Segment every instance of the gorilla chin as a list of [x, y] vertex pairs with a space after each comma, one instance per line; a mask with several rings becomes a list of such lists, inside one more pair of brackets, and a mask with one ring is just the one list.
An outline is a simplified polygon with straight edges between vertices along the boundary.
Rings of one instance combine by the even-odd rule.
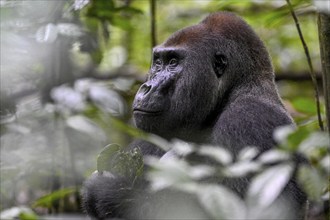
[[160, 135], [164, 133], [164, 131], [162, 132], [164, 125], [160, 124], [159, 121], [163, 122], [164, 118], [164, 112], [162, 111], [154, 111], [148, 110], [134, 109], [133, 112], [133, 117], [135, 124], [136, 127], [144, 131], [149, 132], [151, 132]]

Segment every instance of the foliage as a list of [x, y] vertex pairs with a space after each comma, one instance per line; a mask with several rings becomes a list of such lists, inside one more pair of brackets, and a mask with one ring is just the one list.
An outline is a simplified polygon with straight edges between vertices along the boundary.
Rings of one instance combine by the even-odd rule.
[[13, 207], [2, 212], [1, 212], [0, 218], [3, 219], [11, 219], [28, 220], [35, 220], [39, 219], [37, 215], [30, 209], [26, 207]]
[[[129, 105], [150, 64], [149, 1], [135, 1], [107, 0], [29, 1], [2, 0], [0, 4], [1, 36], [1, 98], [0, 103], [1, 179], [1, 218], [12, 209], [8, 218], [37, 219], [34, 210], [40, 215], [68, 212], [81, 212], [77, 190], [87, 176], [95, 169], [138, 178], [143, 172], [142, 155], [138, 152], [127, 152], [124, 148], [132, 138], [140, 138], [151, 142], [168, 152], [162, 159], [147, 158], [146, 162], [153, 168], [147, 174], [153, 190], [172, 188], [196, 195], [206, 212], [215, 219], [222, 218], [250, 218], [281, 217], [283, 206], [276, 205], [276, 200], [291, 176], [295, 175], [311, 201], [320, 202], [329, 199], [329, 138], [317, 129], [316, 112], [310, 82], [279, 82], [279, 91], [286, 100], [297, 123], [297, 129], [281, 128], [273, 135], [280, 145], [278, 149], [262, 153], [258, 159], [254, 159], [259, 152], [251, 146], [242, 150], [235, 160], [226, 148], [215, 146], [202, 146], [177, 140], [168, 141], [151, 134], [146, 134], [132, 127]], [[265, 42], [271, 54], [278, 75], [289, 72], [293, 74], [303, 72], [307, 69], [303, 52], [285, 1], [241, 1], [235, 0], [185, 1], [167, 0], [157, 2], [157, 34], [159, 42], [165, 39], [174, 31], [197, 22], [208, 13], [220, 10], [235, 11], [249, 22]], [[304, 36], [310, 48], [319, 48], [315, 22], [315, 10], [309, 0], [296, 0], [291, 2], [299, 16]], [[209, 180], [213, 178], [236, 178], [254, 176], [247, 195], [244, 200], [228, 189]], [[319, 52], [315, 49], [310, 52], [316, 71], [320, 70]], [[296, 157], [305, 156], [311, 165], [296, 163]], [[211, 159], [211, 164], [203, 162], [205, 158]], [[21, 208], [20, 203], [33, 208]], [[72, 204], [65, 208], [63, 204]]]
[[61, 189], [46, 195], [42, 197], [35, 201], [32, 207], [41, 207], [52, 208], [54, 204], [58, 202], [62, 199], [67, 197], [72, 194], [77, 193], [77, 189], [73, 188], [68, 188], [64, 189]]
[[129, 177], [133, 179], [141, 176], [143, 172], [143, 168], [144, 166], [143, 161], [143, 157], [141, 153], [137, 148], [132, 151], [126, 151], [122, 150], [120, 146], [116, 144], [111, 144], [106, 146], [99, 155], [97, 161], [97, 170], [101, 175], [103, 171], [107, 171], [115, 175]]
[[[147, 162], [151, 169], [148, 175], [152, 189], [158, 191], [166, 188], [170, 188], [184, 191], [196, 195], [204, 209], [214, 219], [247, 219], [251, 218], [256, 219], [275, 218], [290, 218], [291, 214], [285, 206], [281, 206], [278, 199], [291, 178], [298, 178], [299, 183], [304, 189], [308, 196], [310, 202], [317, 202], [322, 206], [323, 202], [328, 201], [329, 189], [328, 185], [330, 156], [328, 154], [330, 141], [328, 135], [324, 132], [310, 132], [306, 134], [306, 127], [300, 127], [296, 130], [286, 127], [277, 129], [275, 135], [280, 143], [280, 148], [271, 150], [263, 153], [254, 159], [257, 154], [255, 148], [243, 149], [238, 157], [236, 161], [232, 161], [230, 154], [226, 149], [218, 146], [199, 146], [189, 143], [169, 143], [175, 153], [171, 158], [159, 161], [155, 158], [149, 158]], [[246, 198], [243, 200], [233, 192], [223, 186], [215, 185], [206, 180], [217, 175], [217, 179], [230, 178], [244, 178], [250, 176], [250, 173], [254, 175], [248, 188]], [[208, 156], [209, 160], [214, 159], [214, 164], [205, 164], [205, 160], [191, 160], [189, 155], [197, 155], [202, 156]], [[298, 156], [308, 158], [311, 166], [299, 160], [295, 160]], [[182, 154], [181, 148], [190, 148], [187, 154]], [[265, 212], [256, 212], [256, 210], [268, 210]], [[297, 175], [296, 177], [293, 170], [297, 170]]]

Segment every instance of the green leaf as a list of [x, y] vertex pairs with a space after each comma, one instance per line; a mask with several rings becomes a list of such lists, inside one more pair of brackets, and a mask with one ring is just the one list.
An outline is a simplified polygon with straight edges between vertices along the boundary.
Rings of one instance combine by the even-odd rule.
[[326, 176], [322, 176], [316, 169], [310, 166], [304, 165], [300, 167], [299, 166], [298, 175], [298, 179], [304, 190], [307, 194], [309, 199], [313, 200], [311, 201], [316, 201], [320, 200], [323, 193], [327, 185], [327, 178]]
[[317, 111], [316, 108], [315, 101], [312, 99], [310, 99], [305, 97], [303, 98], [302, 97], [294, 99], [291, 103], [297, 111], [310, 115], [315, 115]]
[[289, 181], [291, 177], [293, 170], [293, 165], [289, 163], [285, 164], [281, 164], [270, 168], [264, 171], [255, 177], [253, 179], [247, 193], [247, 198], [249, 202], [254, 203], [261, 207], [267, 207], [271, 205], [281, 193]]
[[112, 125], [113, 124], [118, 130], [122, 131], [127, 134], [131, 135], [132, 137], [139, 138], [145, 140], [146, 140], [148, 135], [144, 132], [136, 128], [130, 126], [120, 120], [113, 118], [111, 118]]
[[98, 154], [97, 163], [97, 169], [99, 173], [102, 173], [104, 171], [110, 171], [113, 164], [112, 164], [114, 159], [118, 154], [121, 149], [121, 147], [117, 144], [110, 144], [103, 148], [103, 149], [99, 155]]
[[115, 127], [117, 129], [133, 137], [147, 141], [151, 143], [164, 150], [164, 151], [168, 151], [172, 148], [170, 148], [171, 144], [166, 140], [156, 135], [152, 134], [148, 134], [134, 127], [128, 125], [120, 120], [113, 118], [111, 118], [111, 122]]
[[33, 208], [38, 207], [50, 208], [53, 207], [53, 204], [61, 199], [62, 199], [68, 196], [77, 192], [77, 189], [75, 188], [65, 188], [56, 191], [50, 194], [44, 196], [38, 199], [34, 202], [32, 206]]
[[289, 135], [287, 139], [287, 143], [285, 147], [284, 145], [284, 149], [288, 149], [290, 151], [296, 151], [298, 148], [300, 144], [303, 140], [307, 138], [310, 133], [310, 130], [306, 127], [298, 127], [298, 128], [294, 133], [290, 134]]
[[119, 145], [115, 144], [111, 144], [106, 146], [99, 155], [97, 161], [97, 166], [98, 172], [102, 173], [104, 171], [108, 171], [114, 174], [127, 177], [134, 178], [141, 176], [143, 172], [143, 168], [144, 164], [143, 160], [143, 156], [139, 149], [135, 148], [134, 150], [128, 151], [124, 151]]
[[122, 6], [124, 7], [119, 7], [114, 10], [117, 12], [123, 12], [133, 14], [143, 14], [143, 11], [139, 9], [132, 7], [126, 6]]
[[23, 212], [19, 215], [19, 219], [22, 220], [37, 220], [38, 218], [39, 217], [35, 214], [33, 213], [29, 213]]
[[330, 142], [329, 135], [325, 132], [315, 132], [310, 134], [307, 138], [300, 143], [299, 147], [299, 151], [306, 155], [309, 158], [314, 157], [312, 158], [319, 159], [326, 155], [328, 151], [330, 146]]
[[293, 126], [289, 125], [284, 125], [286, 126], [280, 126], [276, 128], [275, 129], [273, 133], [273, 137], [275, 141], [279, 144], [286, 145], [287, 143], [287, 139], [290, 134], [294, 133], [295, 129]]
[[244, 203], [235, 193], [221, 185], [214, 185], [209, 184], [205, 185], [200, 185], [197, 194], [199, 200], [201, 205], [206, 209], [207, 213], [209, 213], [213, 219], [245, 219], [246, 213], [246, 208]]
[[20, 207], [14, 207], [7, 209], [1, 211], [0, 215], [0, 219], [12, 219], [29, 220], [35, 220], [39, 219], [37, 215], [35, 214], [33, 210], [27, 207], [23, 206], [18, 206]]
[[112, 20], [111, 24], [124, 30], [129, 30], [133, 27], [132, 26], [130, 22], [127, 18], [123, 18], [118, 16], [114, 16], [112, 19]]

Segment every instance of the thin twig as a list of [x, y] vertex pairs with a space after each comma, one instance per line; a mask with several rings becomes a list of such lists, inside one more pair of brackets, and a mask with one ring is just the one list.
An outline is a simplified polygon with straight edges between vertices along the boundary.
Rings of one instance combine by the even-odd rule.
[[308, 48], [303, 36], [298, 19], [291, 4], [290, 0], [286, 0], [287, 3], [289, 7], [289, 9], [296, 25], [297, 30], [301, 41], [304, 48], [305, 53], [308, 63], [310, 71], [310, 75], [313, 83], [315, 93], [317, 112], [319, 126], [322, 131], [324, 131], [324, 128], [321, 114], [320, 107], [319, 93], [317, 83], [316, 75], [314, 71], [311, 59]]
[[150, 6], [151, 22], [151, 44], [152, 48], [156, 46], [157, 42], [156, 35], [156, 0], [150, 0]]

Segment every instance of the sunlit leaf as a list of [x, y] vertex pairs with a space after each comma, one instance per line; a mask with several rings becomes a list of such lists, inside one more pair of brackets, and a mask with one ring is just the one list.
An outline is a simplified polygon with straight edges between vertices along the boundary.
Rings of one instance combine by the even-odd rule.
[[193, 152], [194, 152], [194, 146], [191, 144], [190, 143], [179, 140], [175, 140], [172, 144], [172, 148], [177, 154], [181, 156], [185, 156]]
[[293, 168], [292, 164], [289, 163], [285, 164], [281, 164], [270, 168], [264, 171], [255, 177], [253, 179], [247, 193], [247, 198], [249, 202], [254, 203], [261, 207], [267, 207], [272, 204], [281, 193], [289, 181], [293, 172]]
[[264, 164], [271, 164], [279, 162], [286, 161], [290, 159], [290, 155], [289, 154], [285, 152], [280, 150], [274, 149], [275, 150], [270, 150], [265, 152], [258, 157], [258, 161], [259, 161]]
[[59, 110], [63, 111], [67, 110], [76, 111], [81, 111], [85, 109], [86, 105], [85, 101], [85, 97], [80, 93], [76, 91], [70, 87], [65, 85], [61, 85], [63, 86], [56, 87], [52, 89], [50, 94], [52, 99], [54, 100], [57, 106], [56, 106]]
[[237, 159], [238, 161], [251, 160], [253, 159], [258, 155], [259, 151], [256, 147], [248, 146], [250, 147], [246, 147], [241, 150], [240, 151], [237, 157]]
[[74, 3], [74, 9], [76, 10], [80, 10], [86, 6], [88, 3], [89, 5], [90, 0], [75, 0]]
[[58, 28], [53, 24], [50, 23], [46, 25], [39, 28], [36, 33], [36, 38], [37, 42], [42, 43], [53, 43], [57, 39], [58, 33]]
[[304, 165], [298, 168], [298, 179], [300, 184], [302, 184], [304, 190], [307, 194], [310, 199], [315, 201], [319, 200], [324, 192], [325, 188], [327, 185], [327, 177], [323, 176], [314, 168], [310, 166]]
[[203, 156], [207, 156], [215, 160], [221, 164], [226, 165], [232, 162], [233, 161], [232, 156], [227, 150], [221, 147], [207, 146], [201, 146], [198, 152], [198, 154], [202, 155]]
[[167, 152], [167, 151], [171, 150], [171, 143], [169, 142], [165, 139], [159, 136], [152, 134], [145, 135], [147, 134], [143, 135], [145, 136], [141, 135], [140, 138], [145, 138], [143, 139], [151, 143], [152, 143], [158, 147], [159, 147], [165, 151]]
[[62, 35], [72, 37], [79, 37], [83, 35], [83, 33], [80, 27], [79, 26], [72, 23], [60, 23], [56, 25], [57, 27], [58, 33], [60, 33]]
[[229, 177], [242, 177], [252, 173], [254, 173], [260, 170], [261, 169], [261, 165], [258, 163], [251, 161], [241, 161], [243, 162], [238, 162], [228, 166], [223, 170], [224, 174]]
[[321, 167], [328, 173], [330, 173], [330, 156], [329, 154], [325, 156], [320, 162]]
[[306, 156], [311, 157], [317, 157], [315, 158], [321, 157], [326, 154], [330, 148], [330, 140], [329, 135], [325, 132], [315, 132], [310, 134], [307, 138], [300, 143], [299, 147], [299, 151], [305, 154]]
[[88, 118], [81, 115], [70, 116], [66, 121], [67, 125], [72, 128], [83, 133], [93, 136], [95, 136], [99, 139], [101, 140], [105, 140], [106, 138], [106, 136], [103, 130], [99, 127], [92, 121]]
[[178, 159], [173, 158], [172, 160], [159, 160], [158, 158], [148, 157], [145, 161], [151, 168], [146, 177], [151, 181], [151, 188], [154, 190], [161, 190], [172, 186], [177, 184], [178, 185], [186, 183], [192, 181], [188, 174], [187, 170], [189, 169], [189, 165], [185, 161]]
[[307, 138], [310, 132], [310, 130], [306, 127], [298, 127], [298, 128], [295, 132], [291, 134], [287, 137], [287, 141], [286, 145], [280, 145], [285, 149], [287, 149], [291, 151], [296, 151], [298, 148], [301, 142]]
[[179, 156], [174, 152], [176, 151], [171, 150], [167, 152], [159, 159], [162, 160], [170, 160], [177, 157]]
[[188, 184], [195, 180], [199, 180], [214, 175], [215, 171], [211, 166], [205, 165], [201, 165], [191, 166], [185, 161], [176, 157], [172, 157], [171, 159], [163, 160], [159, 160], [158, 158], [146, 157], [146, 162], [152, 169], [148, 173], [148, 177], [151, 182], [151, 186], [153, 190], [160, 190], [165, 188], [172, 187], [179, 188]]
[[197, 194], [200, 203], [206, 210], [211, 216], [214, 219], [245, 219], [246, 213], [246, 208], [244, 203], [237, 195], [227, 188], [220, 185], [200, 185]]
[[89, 94], [90, 99], [102, 110], [111, 114], [114, 116], [122, 116], [124, 115], [126, 111], [126, 107], [124, 103], [125, 103], [122, 97], [116, 92], [115, 91], [102, 86], [98, 86], [96, 85], [90, 87]]
[[273, 133], [273, 137], [276, 142], [283, 145], [287, 144], [287, 139], [290, 134], [294, 133], [295, 130], [293, 126], [289, 125], [285, 125], [287, 126], [280, 126], [276, 128], [275, 129]]

